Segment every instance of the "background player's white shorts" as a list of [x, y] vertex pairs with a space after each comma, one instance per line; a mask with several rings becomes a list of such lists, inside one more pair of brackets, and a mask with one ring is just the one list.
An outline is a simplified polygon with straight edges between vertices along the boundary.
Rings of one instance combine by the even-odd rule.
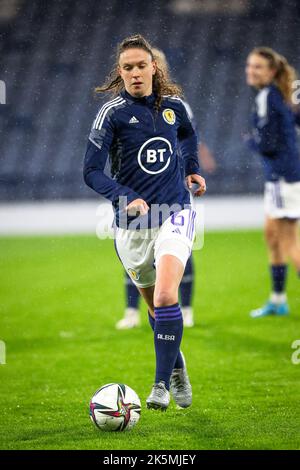
[[266, 215], [271, 218], [300, 218], [300, 182], [292, 183], [288, 183], [284, 179], [274, 182], [265, 182], [264, 205]]
[[124, 267], [134, 283], [139, 287], [148, 287], [154, 285], [156, 277], [155, 266], [158, 267], [161, 256], [168, 254], [177, 257], [182, 263], [184, 267], [191, 253], [193, 243], [195, 236], [195, 222], [196, 212], [192, 209], [185, 209], [168, 218], [161, 226], [150, 229], [142, 229], [139, 231], [116, 228], [115, 239], [115, 245], [117, 253]]

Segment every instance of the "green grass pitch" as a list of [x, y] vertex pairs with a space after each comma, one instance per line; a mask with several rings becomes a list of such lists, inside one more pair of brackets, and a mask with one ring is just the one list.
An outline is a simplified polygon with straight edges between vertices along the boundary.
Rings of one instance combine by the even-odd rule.
[[[165, 414], [146, 409], [145, 400], [153, 383], [154, 369], [153, 336], [147, 321], [145, 304], [142, 328], [131, 331], [116, 331], [114, 325], [123, 313], [124, 301], [122, 268], [114, 252], [112, 240], [100, 240], [92, 236], [0, 238], [1, 275], [0, 338], [6, 345], [6, 365], [0, 365], [0, 449], [239, 449], [300, 449], [300, 365], [292, 365], [293, 341], [300, 338], [300, 281], [290, 267], [288, 288], [291, 310], [290, 318], [268, 318], [253, 320], [248, 317], [249, 310], [259, 306], [266, 299], [269, 289], [267, 262], [262, 233], [253, 231], [206, 233], [204, 250], [195, 252], [196, 282], [194, 305], [197, 321], [195, 328], [185, 331], [182, 346], [186, 356], [193, 388], [193, 406], [186, 410], [177, 410], [173, 403]], [[98, 387], [109, 382], [123, 382], [135, 389], [142, 401], [142, 412], [140, 421], [133, 431], [126, 433], [100, 433], [89, 420], [89, 400]]]

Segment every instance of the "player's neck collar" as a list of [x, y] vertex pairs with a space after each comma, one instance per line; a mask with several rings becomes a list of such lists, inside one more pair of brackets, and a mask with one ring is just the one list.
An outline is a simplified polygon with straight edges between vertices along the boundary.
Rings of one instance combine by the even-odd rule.
[[124, 90], [120, 93], [122, 97], [126, 99], [127, 102], [131, 104], [134, 103], [140, 103], [144, 104], [153, 105], [156, 97], [154, 93], [150, 94], [151, 95], [145, 96], [140, 98], [134, 97], [129, 93], [125, 90]]

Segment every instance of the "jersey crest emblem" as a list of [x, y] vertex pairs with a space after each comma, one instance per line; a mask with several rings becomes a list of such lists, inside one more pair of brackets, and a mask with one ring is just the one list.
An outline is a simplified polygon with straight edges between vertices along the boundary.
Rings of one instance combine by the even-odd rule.
[[173, 125], [175, 123], [176, 117], [175, 113], [172, 109], [168, 108], [169, 109], [165, 109], [162, 114], [163, 114], [163, 118], [168, 124]]
[[129, 274], [132, 279], [136, 281], [137, 280], [139, 279], [139, 275], [137, 271], [131, 268], [129, 268], [128, 271]]

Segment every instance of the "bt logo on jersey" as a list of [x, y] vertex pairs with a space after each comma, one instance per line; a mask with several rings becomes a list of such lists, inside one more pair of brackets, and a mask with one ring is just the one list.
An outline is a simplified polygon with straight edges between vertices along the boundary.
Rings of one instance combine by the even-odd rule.
[[162, 137], [155, 137], [146, 141], [141, 147], [138, 153], [138, 162], [143, 171], [149, 174], [153, 174], [153, 175], [161, 173], [167, 169], [170, 163], [173, 152], [172, 146], [170, 142], [166, 139]]
[[[146, 158], [147, 163], [155, 163], [158, 159], [159, 161], [160, 162], [164, 162], [164, 154], [166, 151], [166, 149], [147, 149], [147, 160]], [[157, 155], [158, 153], [158, 157]]]

